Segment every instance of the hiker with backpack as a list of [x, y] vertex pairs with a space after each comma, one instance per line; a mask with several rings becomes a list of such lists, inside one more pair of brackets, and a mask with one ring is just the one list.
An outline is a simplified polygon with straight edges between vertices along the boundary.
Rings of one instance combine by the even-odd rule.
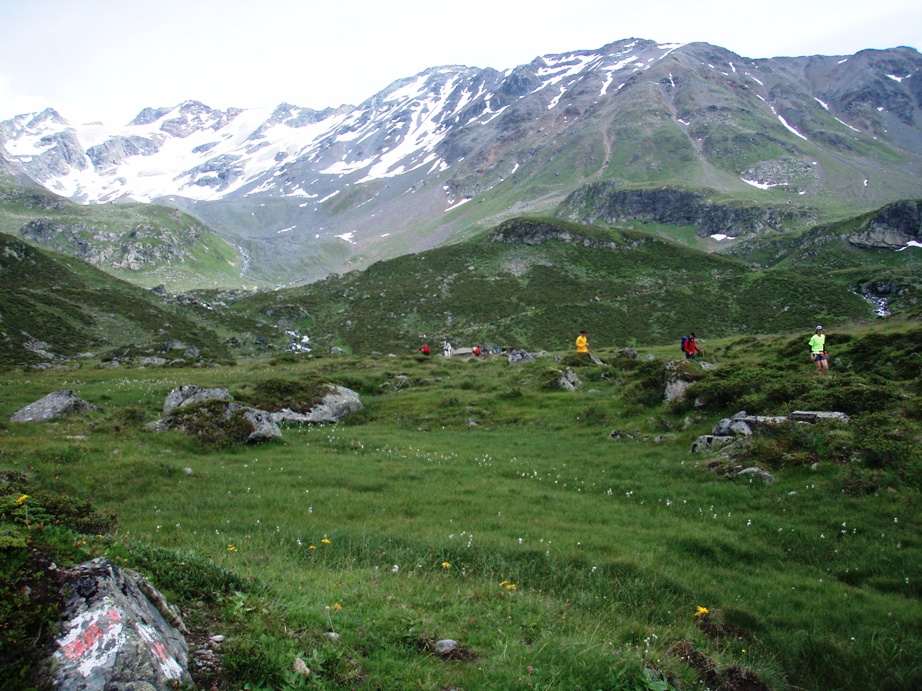
[[686, 359], [696, 359], [696, 354], [703, 354], [703, 351], [697, 346], [695, 333], [691, 332], [690, 334], [682, 337], [681, 346], [682, 351], [685, 355]]

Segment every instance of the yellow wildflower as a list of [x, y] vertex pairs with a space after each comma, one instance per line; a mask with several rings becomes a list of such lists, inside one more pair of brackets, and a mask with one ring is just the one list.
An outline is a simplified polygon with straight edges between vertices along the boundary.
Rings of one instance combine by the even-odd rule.
[[316, 549], [315, 545], [310, 545], [309, 548], [310, 550], [314, 550]]
[[237, 550], [235, 546], [231, 544], [229, 544], [227, 548], [227, 551], [232, 552], [236, 552]]
[[517, 589], [515, 584], [511, 584], [511, 583], [506, 585], [506, 589], [509, 590], [515, 590]]
[[326, 545], [331, 544], [331, 541], [329, 539], [325, 538], [324, 537], [321, 541], [321, 543]]
[[441, 563], [441, 565], [443, 569], [447, 569], [451, 568], [451, 564], [449, 562], [445, 561]]
[[508, 581], [505, 581], [505, 580], [499, 583], [500, 588], [501, 587], [507, 585]]
[[17, 504], [23, 504], [28, 497], [30, 495], [24, 494], [23, 495], [19, 497], [16, 501]]
[[709, 611], [706, 607], [698, 606], [695, 615], [693, 615], [697, 617], [706, 615], [710, 612]]
[[335, 611], [338, 611], [342, 609], [342, 607], [340, 603], [335, 603], [333, 607], [334, 612]]

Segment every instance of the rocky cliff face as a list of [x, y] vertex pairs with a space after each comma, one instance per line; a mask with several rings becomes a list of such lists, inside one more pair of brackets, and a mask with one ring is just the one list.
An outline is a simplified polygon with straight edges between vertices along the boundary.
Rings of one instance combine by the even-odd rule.
[[703, 193], [670, 188], [625, 190], [612, 181], [584, 186], [569, 195], [558, 209], [558, 216], [583, 223], [609, 225], [634, 221], [689, 226], [694, 226], [700, 236], [720, 234], [735, 236], [807, 226], [816, 220], [812, 210], [737, 204], [721, 204], [709, 201]]
[[103, 269], [112, 268], [136, 271], [192, 258], [191, 248], [200, 235], [195, 227], [188, 228], [184, 233], [146, 225], [137, 225], [125, 234], [92, 227], [80, 222], [74, 223], [63, 223], [48, 219], [37, 219], [27, 223], [19, 231], [23, 238], [65, 254], [74, 256]]
[[911, 243], [922, 243], [922, 201], [913, 201], [907, 200], [885, 206], [861, 224], [858, 230], [848, 235], [848, 241], [853, 245], [860, 248], [885, 248], [896, 249], [904, 247]]

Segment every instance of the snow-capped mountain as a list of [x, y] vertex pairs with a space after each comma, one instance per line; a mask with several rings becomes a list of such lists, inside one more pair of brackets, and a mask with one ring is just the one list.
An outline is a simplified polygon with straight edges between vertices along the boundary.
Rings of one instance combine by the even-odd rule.
[[822, 56], [752, 60], [707, 44], [667, 45], [631, 38], [595, 50], [545, 56], [506, 72], [457, 66], [437, 67], [398, 81], [361, 104], [317, 111], [283, 103], [273, 111], [258, 109], [215, 110], [193, 100], [171, 108], [147, 108], [123, 128], [73, 124], [51, 109], [0, 122], [0, 161], [7, 172], [21, 171], [57, 194], [89, 204], [127, 200], [168, 203], [195, 214], [285, 280], [311, 279], [337, 269], [440, 244], [459, 232], [521, 212], [552, 210], [567, 194], [589, 182], [610, 181], [629, 186], [680, 186], [815, 208], [820, 219], [830, 207], [862, 210], [901, 198], [922, 197], [922, 55], [910, 48], [862, 52], [850, 57]]

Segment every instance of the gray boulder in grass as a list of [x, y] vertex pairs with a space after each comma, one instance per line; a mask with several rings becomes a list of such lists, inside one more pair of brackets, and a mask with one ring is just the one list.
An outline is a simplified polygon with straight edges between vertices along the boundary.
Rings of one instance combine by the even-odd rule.
[[194, 385], [183, 385], [173, 389], [168, 395], [165, 400], [163, 410], [163, 416], [167, 415], [176, 408], [194, 404], [201, 403], [213, 400], [226, 401], [232, 400], [232, 397], [228, 390], [221, 388], [204, 388]]
[[62, 418], [72, 414], [76, 414], [98, 409], [97, 407], [78, 397], [73, 390], [62, 390], [53, 392], [15, 412], [10, 418], [10, 422], [43, 422]]
[[298, 413], [286, 408], [281, 411], [270, 414], [272, 420], [277, 423], [287, 422], [304, 423], [334, 423], [342, 421], [347, 416], [364, 408], [358, 393], [348, 388], [332, 384], [319, 403], [313, 407], [306, 413]]

